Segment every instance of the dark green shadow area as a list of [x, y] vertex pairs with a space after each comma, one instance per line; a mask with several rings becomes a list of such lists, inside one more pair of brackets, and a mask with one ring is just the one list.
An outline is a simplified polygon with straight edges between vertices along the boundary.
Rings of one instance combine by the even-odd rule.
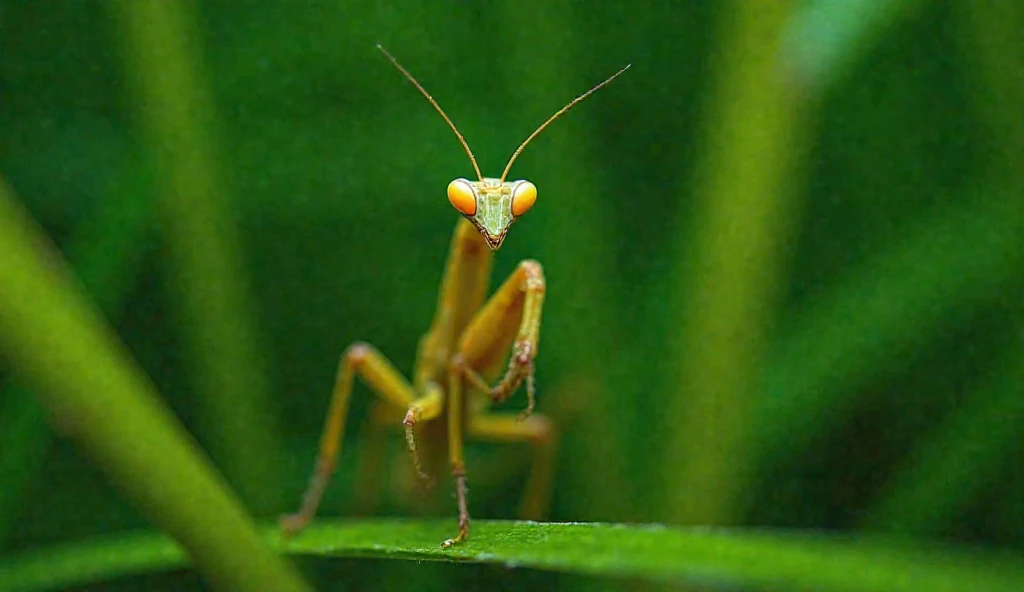
[[[695, 584], [711, 589], [772, 586], [823, 591], [1015, 591], [1024, 589], [1024, 562], [1017, 556], [935, 545], [923, 547], [877, 538], [842, 536], [810, 532], [692, 528], [684, 529], [650, 525], [485, 521], [475, 522], [471, 540], [452, 550], [442, 550], [437, 542], [450, 535], [452, 520], [377, 520], [320, 521], [291, 542], [283, 542], [273, 526], [264, 526], [263, 534], [274, 548], [295, 556], [361, 557], [482, 563], [575, 573]], [[51, 590], [124, 576], [187, 566], [186, 556], [170, 539], [156, 533], [144, 532], [106, 537], [27, 552], [0, 563], [0, 590]]]

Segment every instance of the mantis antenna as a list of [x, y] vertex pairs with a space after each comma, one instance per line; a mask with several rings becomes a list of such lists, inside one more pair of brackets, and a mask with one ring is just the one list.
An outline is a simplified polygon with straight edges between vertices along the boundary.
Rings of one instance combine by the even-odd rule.
[[409, 72], [381, 45], [377, 43], [377, 47], [392, 63], [423, 95], [444, 119], [453, 131], [464, 148], [481, 183], [484, 178], [481, 172], [474, 156], [463, 136], [459, 131], [451, 120], [435, 100]]
[[501, 176], [499, 181], [503, 182], [507, 176], [513, 163], [529, 143], [551, 123], [574, 106], [596, 91], [609, 83], [627, 70], [632, 64], [628, 64], [613, 75], [581, 95], [572, 100], [558, 111], [542, 124], [532, 133], [526, 139], [515, 151], [512, 155]]
[[[381, 45], [377, 43], [377, 47], [392, 63], [421, 93], [444, 119], [455, 134], [469, 157], [479, 180], [483, 182], [484, 178], [473, 154], [463, 136], [436, 101], [408, 71]], [[542, 124], [515, 150], [500, 177], [500, 183], [504, 182], [514, 162], [530, 142], [555, 120], [591, 94], [609, 83], [627, 70], [632, 64], [628, 64], [618, 72], [571, 101], [559, 110]]]

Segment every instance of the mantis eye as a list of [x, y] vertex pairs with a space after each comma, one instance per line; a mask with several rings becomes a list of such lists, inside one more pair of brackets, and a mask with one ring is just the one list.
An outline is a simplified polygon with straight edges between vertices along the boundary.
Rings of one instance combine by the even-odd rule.
[[512, 195], [511, 208], [513, 216], [520, 216], [530, 209], [535, 203], [537, 196], [537, 190], [534, 184], [528, 181], [521, 181], [515, 185]]
[[449, 200], [453, 207], [461, 213], [467, 216], [473, 216], [476, 212], [476, 198], [475, 193], [470, 183], [465, 179], [460, 178], [452, 181], [447, 188], [447, 195]]

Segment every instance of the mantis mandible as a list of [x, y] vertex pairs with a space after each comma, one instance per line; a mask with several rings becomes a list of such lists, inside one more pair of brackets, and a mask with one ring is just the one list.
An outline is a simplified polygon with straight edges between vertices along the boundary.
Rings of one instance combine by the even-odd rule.
[[[448, 457], [458, 505], [458, 533], [441, 544], [446, 549], [468, 538], [470, 521], [463, 450], [463, 435], [499, 442], [526, 442], [534, 445], [533, 461], [519, 514], [537, 520], [547, 509], [552, 484], [556, 431], [553, 422], [541, 414], [532, 414], [535, 403], [534, 361], [537, 356], [545, 280], [540, 262], [524, 259], [502, 286], [485, 302], [494, 251], [499, 249], [511, 224], [531, 208], [537, 197], [537, 187], [527, 180], [505, 181], [512, 165], [526, 146], [547, 126], [578, 103], [625, 72], [629, 65], [564, 106], [536, 129], [513, 153], [500, 178], [484, 177], [464, 137], [434, 99], [388, 51], [376, 46], [419, 91], [452, 129], [470, 159], [478, 181], [456, 178], [447, 187], [448, 200], [461, 216], [456, 225], [443, 276], [436, 313], [427, 333], [420, 339], [412, 382], [408, 381], [383, 354], [365, 342], [351, 343], [341, 357], [313, 475], [298, 513], [282, 516], [280, 523], [286, 536], [299, 532], [312, 520], [338, 460], [353, 383], [357, 375], [380, 399], [371, 418], [380, 424], [401, 420], [415, 473], [421, 481], [433, 482], [419, 454], [417, 429], [426, 441], [447, 441]], [[525, 381], [528, 405], [519, 416], [490, 412], [489, 403], [508, 399]], [[441, 459], [435, 453], [430, 471], [441, 467]], [[505, 355], [512, 350], [503, 374], [497, 381]]]

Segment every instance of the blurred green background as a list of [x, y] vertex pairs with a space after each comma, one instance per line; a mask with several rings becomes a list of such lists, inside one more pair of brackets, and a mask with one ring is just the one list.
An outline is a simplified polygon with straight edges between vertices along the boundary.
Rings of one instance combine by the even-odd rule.
[[[373, 47], [379, 41], [426, 86], [467, 137], [485, 174], [498, 175], [515, 146], [558, 107], [629, 62], [632, 69], [549, 128], [519, 157], [510, 177], [531, 179], [539, 189], [538, 205], [514, 225], [495, 262], [495, 286], [525, 257], [540, 259], [549, 278], [538, 370], [539, 407], [565, 426], [551, 519], [875, 530], [1009, 548], [1024, 545], [1024, 464], [1021, 460], [1024, 381], [1024, 118], [1023, 10], [1016, 3], [918, 2], [687, 3], [351, 2], [182, 2], [149, 12], [125, 3], [5, 1], [0, 9], [0, 172], [62, 251], [160, 391], [258, 516], [269, 518], [296, 505], [312, 465], [338, 356], [352, 340], [369, 340], [407, 372], [430, 318], [455, 216], [443, 194], [447, 181], [473, 171], [445, 123]], [[79, 453], [51, 433], [31, 394], [0, 366], [0, 549], [6, 550], [146, 525]], [[315, 582], [391, 589], [508, 588], [594, 583], [575, 576], [451, 566], [324, 560], [302, 563]], [[522, 448], [472, 444], [468, 453], [472, 513], [479, 518], [513, 518], [528, 455]], [[410, 469], [396, 432], [376, 515], [456, 515], [448, 481], [426, 500], [395, 495]], [[371, 397], [361, 385], [354, 398], [344, 457], [321, 510], [324, 515], [352, 514], [357, 444]], [[196, 576], [174, 574], [119, 581], [101, 589], [176, 589]]]

